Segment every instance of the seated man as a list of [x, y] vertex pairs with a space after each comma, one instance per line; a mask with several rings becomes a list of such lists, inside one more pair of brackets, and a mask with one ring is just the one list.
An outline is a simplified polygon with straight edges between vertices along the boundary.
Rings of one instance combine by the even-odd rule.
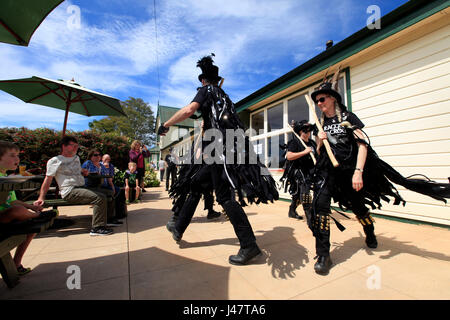
[[45, 198], [54, 177], [58, 184], [62, 198], [68, 202], [74, 204], [91, 204], [93, 207], [92, 227], [90, 231], [90, 236], [104, 235], [108, 235], [113, 233], [112, 229], [107, 228], [107, 196], [103, 193], [88, 189], [84, 187], [85, 183], [84, 176], [89, 175], [88, 170], [81, 168], [80, 159], [76, 154], [78, 149], [78, 143], [75, 137], [66, 136], [61, 139], [61, 154], [50, 159], [47, 163], [47, 170], [45, 178], [41, 188], [38, 200], [34, 202], [34, 205], [43, 206], [45, 202]]

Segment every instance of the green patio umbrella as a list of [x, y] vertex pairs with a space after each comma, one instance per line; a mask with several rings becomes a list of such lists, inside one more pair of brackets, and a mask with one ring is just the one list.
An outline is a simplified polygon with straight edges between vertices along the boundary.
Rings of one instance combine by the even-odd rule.
[[122, 108], [118, 99], [90, 90], [81, 86], [73, 81], [57, 80], [53, 80], [34, 76], [30, 78], [6, 80], [0, 81], [0, 89], [24, 101], [24, 102], [47, 106], [59, 109], [65, 110], [65, 116], [63, 130], [63, 137], [66, 130], [68, 114], [69, 111], [83, 115], [90, 116], [108, 115], [117, 116], [127, 116]]
[[35, 31], [50, 12], [58, 6], [64, 0], [0, 0], [0, 42], [3, 42], [16, 45], [28, 46], [30, 39]]

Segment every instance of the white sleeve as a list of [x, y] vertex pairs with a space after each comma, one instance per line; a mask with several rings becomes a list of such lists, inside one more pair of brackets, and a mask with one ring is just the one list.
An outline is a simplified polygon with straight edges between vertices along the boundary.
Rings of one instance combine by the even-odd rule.
[[60, 165], [61, 165], [61, 161], [56, 157], [52, 157], [47, 163], [47, 170], [46, 175], [49, 176], [56, 176], [57, 171]]

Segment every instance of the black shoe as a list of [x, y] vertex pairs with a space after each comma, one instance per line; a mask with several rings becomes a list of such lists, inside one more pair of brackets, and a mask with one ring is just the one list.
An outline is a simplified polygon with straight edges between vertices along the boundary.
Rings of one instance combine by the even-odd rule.
[[303, 218], [302, 216], [298, 215], [296, 211], [291, 209], [290, 208], [288, 215], [288, 217], [293, 218], [300, 220], [304, 219]]
[[366, 237], [365, 241], [367, 246], [370, 248], [374, 249], [377, 248], [378, 244], [376, 237], [374, 233], [374, 229], [373, 225], [369, 225], [363, 227]]
[[261, 251], [257, 245], [255, 243], [255, 245], [249, 248], [245, 249], [240, 248], [237, 255], [231, 255], [229, 258], [229, 263], [235, 265], [244, 265], [252, 259], [260, 255]]
[[366, 244], [368, 247], [373, 249], [377, 248], [378, 244], [376, 237], [373, 233], [372, 234], [366, 235], [366, 241], [365, 239]]
[[142, 192], [147, 192], [143, 187]]
[[177, 216], [173, 215], [172, 215], [171, 219], [167, 222], [166, 227], [169, 231], [169, 227], [174, 228], [175, 226], [175, 224], [177, 220]]
[[212, 210], [210, 211], [209, 211], [207, 215], [207, 219], [213, 219], [217, 218], [221, 216], [221, 213], [219, 212], [217, 212], [213, 210]]
[[321, 275], [327, 275], [329, 272], [330, 267], [331, 269], [332, 263], [330, 256], [319, 256], [317, 261], [314, 266], [314, 268], [315, 272]]
[[178, 243], [181, 241], [182, 235], [176, 230], [175, 225], [172, 225], [168, 223], [166, 226], [166, 227], [170, 233], [171, 231], [173, 239]]

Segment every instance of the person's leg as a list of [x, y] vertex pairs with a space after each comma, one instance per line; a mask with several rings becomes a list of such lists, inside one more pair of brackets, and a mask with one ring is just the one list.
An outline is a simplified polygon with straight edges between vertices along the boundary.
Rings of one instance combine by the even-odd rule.
[[207, 219], [212, 219], [220, 217], [220, 212], [216, 212], [213, 208], [214, 200], [213, 192], [210, 190], [208, 190], [203, 193], [204, 197], [204, 205], [205, 203], [204, 209], [207, 210], [208, 210]]
[[97, 193], [101, 193], [105, 195], [107, 200], [107, 220], [111, 222], [115, 220], [116, 220], [115, 207], [115, 202], [114, 193], [111, 189], [100, 188], [96, 188], [91, 190]]
[[352, 210], [356, 215], [360, 223], [363, 227], [364, 232], [366, 236], [365, 242], [369, 248], [377, 248], [378, 244], [374, 231], [374, 219], [370, 216], [370, 212], [368, 208], [363, 204], [363, 199], [359, 193], [353, 192], [351, 200]]
[[169, 189], [169, 183], [171, 172], [171, 170], [169, 166], [166, 170], [166, 191], [170, 190]]
[[324, 184], [320, 189], [315, 192], [314, 196], [312, 212], [312, 218], [311, 225], [316, 244], [316, 255], [319, 257], [314, 267], [316, 273], [325, 275], [326, 273], [327, 275], [332, 264], [330, 257], [330, 216], [331, 195], [326, 184]]
[[70, 203], [75, 204], [93, 204], [93, 209], [92, 228], [105, 227], [107, 222], [107, 200], [105, 195], [101, 193], [97, 193], [91, 190], [84, 188], [76, 188], [63, 198]]
[[183, 234], [189, 225], [191, 221], [200, 200], [201, 194], [197, 192], [192, 192], [187, 198], [178, 214], [172, 229], [172, 224], [168, 224], [167, 227], [172, 233], [174, 238], [177, 242], [180, 241]]
[[127, 185], [125, 188], [125, 195], [126, 203], [129, 204], [130, 200], [129, 202], [130, 194], [129, 196], [130, 189]]
[[25, 221], [30, 219], [39, 217], [40, 213], [32, 211], [20, 205], [14, 205], [9, 208], [2, 211], [0, 215], [0, 223], [9, 223], [13, 221]]
[[301, 220], [302, 219], [304, 219], [300, 216], [299, 216], [296, 210], [296, 207], [297, 209], [299, 202], [300, 196], [298, 193], [292, 196], [291, 206], [290, 204], [289, 210], [288, 217]]
[[217, 201], [224, 209], [233, 227], [240, 244], [240, 249], [237, 255], [233, 255], [229, 257], [229, 261], [231, 264], [242, 265], [246, 264], [252, 259], [262, 253], [256, 243], [256, 239], [247, 216], [239, 203], [235, 199], [231, 197], [232, 193], [231, 185], [224, 171], [224, 167], [220, 165], [211, 165], [211, 175]]
[[136, 202], [139, 201], [140, 198], [139, 197], [141, 193], [141, 188], [139, 187], [135, 187], [136, 193], [135, 200]]
[[28, 269], [23, 268], [22, 263], [22, 259], [29, 245], [35, 236], [36, 234], [35, 233], [31, 234], [27, 234], [27, 236], [24, 242], [23, 242], [17, 247], [13, 258], [16, 268], [22, 267], [21, 273], [27, 273], [32, 270], [27, 268]]

